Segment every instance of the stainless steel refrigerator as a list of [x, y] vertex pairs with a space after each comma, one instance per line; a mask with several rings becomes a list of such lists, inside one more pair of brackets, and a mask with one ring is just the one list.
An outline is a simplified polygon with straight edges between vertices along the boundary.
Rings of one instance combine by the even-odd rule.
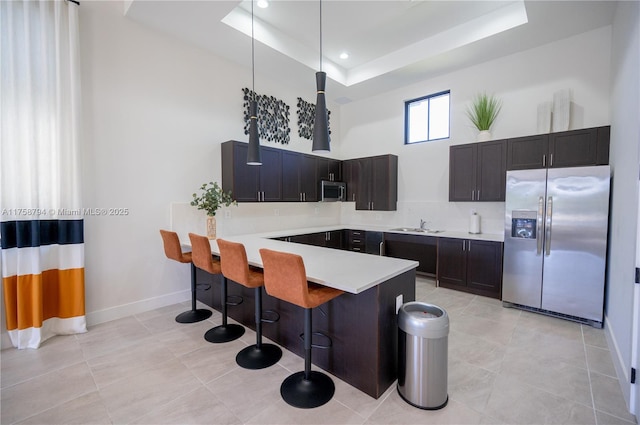
[[610, 166], [593, 166], [585, 167], [508, 171], [506, 185], [503, 278], [503, 304], [558, 316], [589, 324], [595, 327], [602, 327], [603, 316], [610, 182]]

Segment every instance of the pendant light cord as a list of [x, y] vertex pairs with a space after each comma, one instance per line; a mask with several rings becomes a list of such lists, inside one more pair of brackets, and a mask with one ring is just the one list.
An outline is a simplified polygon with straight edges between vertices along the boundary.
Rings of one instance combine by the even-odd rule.
[[319, 0], [320, 12], [320, 72], [322, 72], [322, 61], [323, 63], [322, 56], [322, 0]]
[[253, 100], [255, 101], [256, 94], [255, 91], [255, 68], [254, 39], [255, 41], [254, 32], [254, 0], [251, 0], [251, 27], [252, 49], [252, 82]]

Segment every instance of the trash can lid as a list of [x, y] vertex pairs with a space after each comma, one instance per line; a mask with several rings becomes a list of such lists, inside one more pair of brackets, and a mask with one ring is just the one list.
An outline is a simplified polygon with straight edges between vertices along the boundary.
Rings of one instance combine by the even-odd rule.
[[449, 320], [448, 315], [443, 308], [430, 304], [415, 301], [403, 304], [398, 313], [398, 324], [399, 328], [408, 334], [421, 337], [434, 339], [444, 337], [448, 335], [449, 327]]

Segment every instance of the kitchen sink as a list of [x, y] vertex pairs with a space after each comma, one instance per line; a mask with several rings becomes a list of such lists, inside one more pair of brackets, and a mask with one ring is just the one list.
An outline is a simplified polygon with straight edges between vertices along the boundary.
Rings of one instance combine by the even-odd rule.
[[415, 228], [402, 227], [400, 228], [395, 228], [390, 230], [395, 231], [410, 232], [431, 233], [440, 233], [444, 231], [442, 230], [429, 229]]

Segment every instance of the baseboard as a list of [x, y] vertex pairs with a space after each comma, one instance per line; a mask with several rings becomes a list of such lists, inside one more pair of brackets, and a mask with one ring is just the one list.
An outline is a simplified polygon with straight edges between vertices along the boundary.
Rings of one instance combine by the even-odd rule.
[[157, 297], [150, 298], [98, 311], [90, 312], [86, 314], [87, 326], [91, 326], [103, 323], [152, 310], [174, 304], [186, 301], [191, 300], [191, 290], [185, 290]]
[[605, 313], [604, 326], [605, 335], [609, 349], [612, 354], [612, 359], [616, 372], [617, 377], [624, 397], [627, 408], [629, 408], [630, 404], [631, 387], [629, 374], [630, 372], [629, 368], [624, 365], [624, 361], [619, 349], [615, 336], [611, 331], [609, 327], [609, 321]]
[[0, 336], [0, 350], [8, 349], [9, 348], [13, 348], [13, 344], [12, 343], [9, 335], [7, 331], [3, 330]]

